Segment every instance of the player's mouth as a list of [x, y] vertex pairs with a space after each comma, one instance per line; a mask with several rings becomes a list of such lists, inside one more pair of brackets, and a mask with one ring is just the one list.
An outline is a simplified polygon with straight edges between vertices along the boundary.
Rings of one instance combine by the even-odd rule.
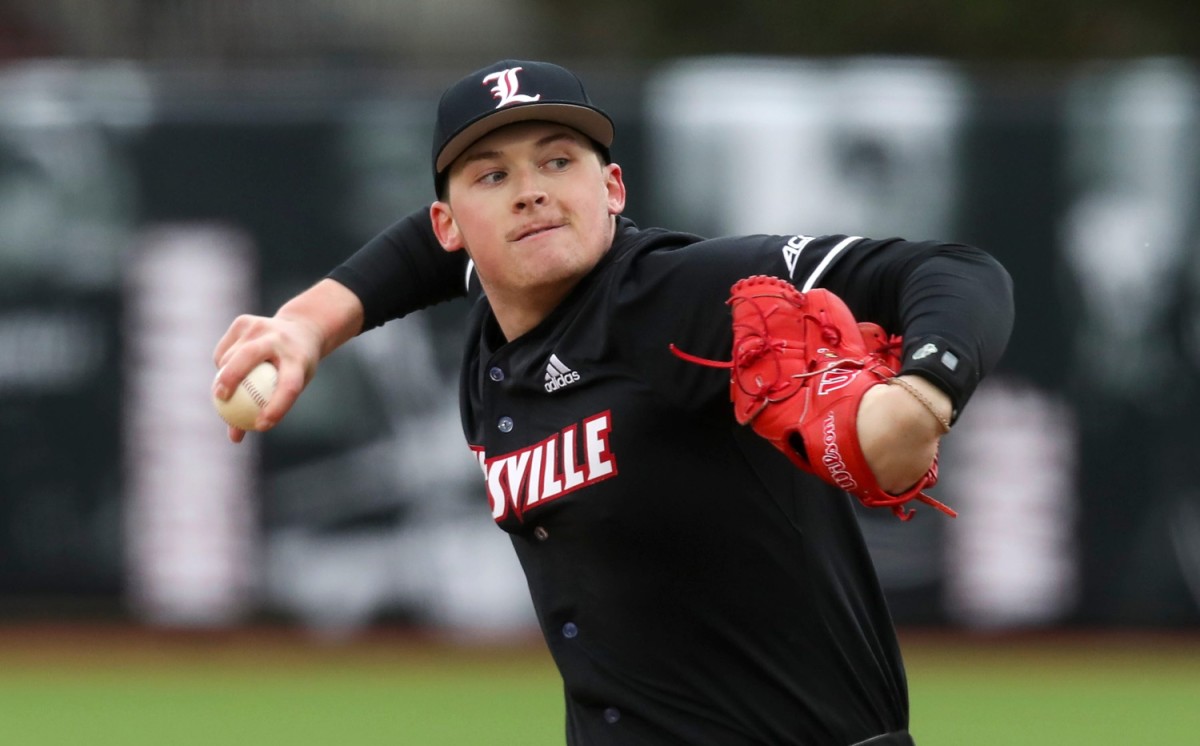
[[551, 224], [537, 224], [523, 227], [516, 232], [510, 240], [513, 242], [517, 242], [543, 235], [562, 227], [562, 223], [555, 223]]

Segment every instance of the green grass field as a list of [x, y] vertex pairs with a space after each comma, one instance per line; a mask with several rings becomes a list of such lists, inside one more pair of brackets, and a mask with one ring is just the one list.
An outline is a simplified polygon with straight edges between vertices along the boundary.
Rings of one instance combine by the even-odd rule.
[[[419, 745], [512, 744], [547, 746], [563, 742], [558, 678], [539, 643], [494, 647], [453, 645], [388, 634], [345, 645], [320, 645], [293, 633], [238, 633], [227, 635], [146, 634], [125, 630], [0, 628], [0, 743], [99, 746], [286, 745]], [[921, 746], [977, 745], [1200, 744], [1200, 637], [1137, 639], [1096, 636], [1069, 636], [975, 640], [928, 633], [904, 636], [912, 697], [913, 733]]]
[[912, 731], [920, 746], [976, 745], [981, 746], [1121, 745], [1200, 744], [1200, 638], [1155, 640], [1087, 636], [940, 644], [935, 635], [925, 635], [905, 646], [912, 704]]

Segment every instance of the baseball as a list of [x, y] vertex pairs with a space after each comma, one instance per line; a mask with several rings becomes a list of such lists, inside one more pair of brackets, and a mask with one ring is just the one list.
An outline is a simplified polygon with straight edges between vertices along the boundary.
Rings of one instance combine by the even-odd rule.
[[222, 400], [214, 396], [213, 402], [218, 414], [230, 425], [245, 431], [255, 430], [255, 421], [259, 412], [267, 403], [274, 392], [278, 381], [278, 371], [271, 362], [262, 362], [255, 367], [238, 385], [228, 400]]

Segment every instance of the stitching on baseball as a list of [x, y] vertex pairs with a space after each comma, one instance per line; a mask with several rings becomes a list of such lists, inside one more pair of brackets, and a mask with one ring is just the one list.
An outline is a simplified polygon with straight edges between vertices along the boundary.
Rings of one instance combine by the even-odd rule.
[[266, 407], [267, 399], [262, 393], [254, 384], [253, 382], [247, 379], [242, 382], [243, 388], [259, 408]]

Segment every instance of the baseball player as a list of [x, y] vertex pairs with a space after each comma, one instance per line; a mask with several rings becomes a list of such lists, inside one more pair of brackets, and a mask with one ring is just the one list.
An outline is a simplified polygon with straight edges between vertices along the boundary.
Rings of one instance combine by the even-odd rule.
[[470, 306], [461, 381], [461, 425], [482, 469], [482, 489], [497, 525], [508, 533], [525, 572], [542, 633], [564, 681], [567, 744], [868, 744], [909, 745], [907, 683], [894, 628], [855, 517], [854, 497], [907, 518], [915, 505], [935, 516], [947, 509], [924, 492], [935, 483], [937, 445], [1006, 345], [1014, 312], [1006, 270], [981, 250], [961, 245], [848, 236], [760, 235], [707, 239], [681, 232], [641, 228], [621, 216], [627, 196], [620, 167], [609, 159], [613, 122], [588, 97], [574, 73], [545, 62], [505, 60], [470, 74], [447, 89], [438, 106], [432, 157], [437, 202], [397, 222], [270, 317], [239, 316], [217, 346], [215, 394], [224, 397], [257, 362], [271, 359], [280, 369], [280, 385], [256, 427], [267, 430], [283, 417], [325, 356], [357, 334], [434, 303], [465, 297]]

